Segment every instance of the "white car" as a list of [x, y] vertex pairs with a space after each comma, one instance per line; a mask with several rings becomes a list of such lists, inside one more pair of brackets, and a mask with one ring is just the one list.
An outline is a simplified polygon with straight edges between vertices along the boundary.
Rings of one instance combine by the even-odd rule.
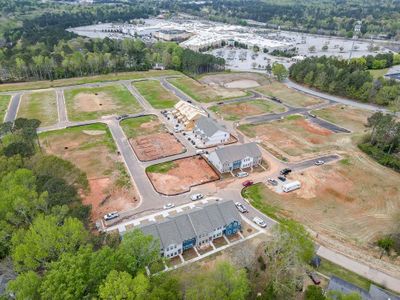
[[238, 172], [236, 175], [236, 177], [241, 178], [246, 177], [250, 174], [249, 173], [245, 172]]
[[248, 211], [246, 207], [242, 204], [240, 202], [236, 202], [235, 205], [240, 212], [243, 213], [247, 213]]
[[106, 213], [108, 214], [104, 215], [104, 220], [107, 221], [111, 220], [115, 218], [119, 217], [119, 215], [117, 211], [113, 211], [115, 212]]
[[165, 209], [169, 209], [174, 207], [176, 206], [172, 203], [168, 203], [164, 205], [163, 208]]
[[325, 162], [323, 160], [319, 160], [315, 162], [315, 165], [320, 166], [318, 165], [323, 165]]
[[193, 201], [199, 200], [203, 198], [204, 196], [200, 193], [196, 194], [194, 194], [190, 196], [190, 199]]
[[205, 150], [201, 149], [197, 150], [196, 149], [196, 154], [204, 154], [205, 152]]
[[259, 226], [263, 228], [265, 228], [267, 225], [265, 221], [258, 217], [254, 217], [253, 220], [253, 222], [257, 224]]

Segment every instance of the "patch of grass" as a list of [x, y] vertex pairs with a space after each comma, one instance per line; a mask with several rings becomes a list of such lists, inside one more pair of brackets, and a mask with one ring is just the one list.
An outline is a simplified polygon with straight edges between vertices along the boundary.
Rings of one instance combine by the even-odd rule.
[[379, 79], [377, 78], [382, 77], [388, 72], [389, 68], [383, 68], [385, 69], [373, 70], [369, 70], [370, 74], [372, 75], [374, 79]]
[[318, 272], [319, 272], [329, 277], [334, 276], [338, 277], [351, 283], [364, 289], [368, 290], [371, 283], [369, 280], [344, 268], [329, 261], [321, 258], [321, 264], [319, 268], [317, 268]]
[[294, 121], [299, 120], [304, 118], [304, 117], [300, 115], [296, 115], [296, 114], [294, 115], [290, 115], [285, 118], [286, 120], [290, 121]]
[[350, 158], [345, 158], [343, 159], [342, 159], [338, 162], [341, 164], [345, 166], [347, 166], [351, 165], [351, 161]]
[[260, 87], [256, 88], [257, 91], [263, 94], [271, 97], [274, 96], [282, 100], [283, 102], [295, 107], [305, 107], [324, 102], [322, 100], [305, 94], [299, 92], [293, 89], [288, 88], [285, 84], [275, 81], [271, 83], [264, 85]]
[[152, 77], [156, 77], [172, 75], [182, 75], [180, 72], [172, 70], [164, 70], [160, 71], [156, 70], [148, 70], [150, 71], [134, 72], [125, 72], [94, 76], [82, 77], [56, 80], [52, 81], [43, 81], [27, 82], [4, 84], [0, 84], [0, 92], [14, 91], [21, 90], [25, 90], [42, 89], [54, 87], [60, 87], [85, 84], [90, 83], [109, 81], [126, 80], [132, 80]]
[[250, 124], [243, 124], [238, 127], [238, 129], [244, 133], [247, 136], [251, 138], [255, 138], [256, 136], [256, 134], [254, 130], [254, 125]]
[[[150, 134], [159, 133], [163, 131], [165, 131], [165, 127], [161, 124], [156, 116], [152, 115], [147, 115], [149, 116], [144, 116], [136, 118], [132, 118], [126, 119], [120, 122], [121, 125], [125, 133], [129, 139], [134, 138], [141, 136]], [[151, 122], [157, 122], [160, 124], [154, 124], [154, 126], [143, 128], [145, 127], [140, 127], [144, 124], [149, 123]]]
[[174, 162], [167, 162], [163, 163], [150, 166], [146, 168], [146, 172], [151, 173], [160, 173], [164, 174], [166, 173], [177, 166], [178, 165]]
[[132, 185], [130, 177], [125, 167], [124, 163], [120, 162], [116, 162], [116, 167], [119, 172], [119, 175], [115, 182], [116, 186], [124, 188], [128, 188], [132, 187]]
[[[70, 119], [75, 121], [94, 120], [99, 118], [104, 115], [128, 113], [136, 113], [142, 110], [142, 108], [134, 97], [126, 88], [121, 85], [111, 85], [109, 86], [90, 88], [78, 88], [65, 91], [65, 99]], [[80, 93], [93, 94], [102, 93], [109, 97], [115, 107], [105, 110], [100, 109], [91, 111], [84, 111], [77, 102], [76, 98]]]
[[142, 81], [133, 83], [133, 84], [143, 96], [151, 105], [153, 107], [157, 109], [162, 109], [171, 108], [180, 100], [176, 96], [162, 86], [159, 81], [151, 80]]
[[264, 200], [265, 196], [264, 193], [264, 189], [267, 189], [266, 188], [262, 183], [258, 183], [243, 189], [241, 193], [244, 198], [248, 199], [253, 207], [254, 207], [266, 215], [276, 220], [281, 220], [281, 217], [277, 214], [279, 214], [280, 208], [267, 203]]
[[33, 119], [37, 119], [41, 121], [41, 127], [48, 126], [52, 125], [56, 123], [58, 118], [57, 109], [56, 96], [54, 91], [45, 91], [47, 92], [42, 92], [27, 94], [22, 95], [20, 106], [18, 112], [18, 117]]
[[221, 105], [216, 105], [209, 108], [216, 113], [221, 115], [225, 120], [233, 121], [237, 121], [245, 117], [264, 114], [271, 113], [275, 113], [284, 112], [285, 108], [282, 106], [269, 101], [259, 99], [261, 100], [243, 101]]
[[162, 259], [160, 259], [154, 262], [149, 266], [149, 271], [150, 269], [151, 274], [153, 274], [163, 271], [165, 267], [164, 264], [164, 263]]
[[11, 96], [7, 95], [0, 95], [0, 123], [2, 123], [4, 119], [6, 112], [7, 109], [10, 101], [11, 100]]

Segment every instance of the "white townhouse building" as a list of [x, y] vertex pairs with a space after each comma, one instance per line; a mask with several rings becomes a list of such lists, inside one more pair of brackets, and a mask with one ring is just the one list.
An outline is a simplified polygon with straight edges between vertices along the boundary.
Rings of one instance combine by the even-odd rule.
[[210, 118], [206, 117], [200, 117], [195, 123], [195, 127], [193, 131], [195, 135], [203, 144], [203, 146], [211, 146], [226, 143], [230, 137], [230, 133], [222, 126]]
[[234, 170], [239, 169], [251, 168], [260, 165], [262, 161], [262, 154], [256, 143], [253, 142], [240, 145], [236, 145], [219, 148], [212, 152], [208, 155], [208, 159], [220, 173], [225, 173], [230, 172]]

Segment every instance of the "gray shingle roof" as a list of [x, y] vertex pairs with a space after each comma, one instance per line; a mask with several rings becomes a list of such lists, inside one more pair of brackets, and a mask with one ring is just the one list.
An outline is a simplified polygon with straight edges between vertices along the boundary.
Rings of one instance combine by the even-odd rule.
[[223, 201], [219, 201], [202, 207], [198, 207], [188, 211], [183, 212], [177, 215], [169, 217], [164, 221], [157, 223], [153, 223], [139, 227], [145, 235], [151, 235], [156, 239], [160, 241], [162, 248], [165, 248], [172, 244], [180, 244], [187, 240], [197, 237], [204, 234], [208, 234], [217, 228], [227, 225], [234, 221], [240, 222], [240, 216], [232, 200], [227, 200]]
[[371, 300], [369, 293], [365, 290], [346, 281], [334, 276], [332, 276], [329, 283], [327, 290], [330, 291], [338, 291], [344, 294], [357, 293], [360, 295], [363, 300]]
[[387, 299], [394, 300], [400, 300], [400, 297], [391, 293], [376, 286], [372, 284], [371, 284], [369, 292], [370, 296], [371, 299], [376, 300], [389, 300]]
[[260, 150], [255, 142], [251, 142], [253, 143], [249, 143], [240, 145], [235, 145], [216, 149], [215, 152], [219, 159], [222, 163], [227, 162], [232, 162], [241, 160], [245, 158], [246, 157], [261, 157], [262, 155]]
[[196, 127], [202, 131], [209, 137], [213, 136], [214, 134], [220, 130], [226, 132], [227, 130], [223, 127], [214, 121], [210, 118], [206, 117], [203, 116], [196, 121]]

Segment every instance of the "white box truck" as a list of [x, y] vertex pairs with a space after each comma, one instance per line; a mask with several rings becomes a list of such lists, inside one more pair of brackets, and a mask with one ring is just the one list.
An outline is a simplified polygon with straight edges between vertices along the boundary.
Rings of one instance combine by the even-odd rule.
[[297, 189], [301, 188], [301, 183], [298, 181], [292, 181], [287, 183], [286, 183], [282, 186], [282, 190], [287, 193]]

